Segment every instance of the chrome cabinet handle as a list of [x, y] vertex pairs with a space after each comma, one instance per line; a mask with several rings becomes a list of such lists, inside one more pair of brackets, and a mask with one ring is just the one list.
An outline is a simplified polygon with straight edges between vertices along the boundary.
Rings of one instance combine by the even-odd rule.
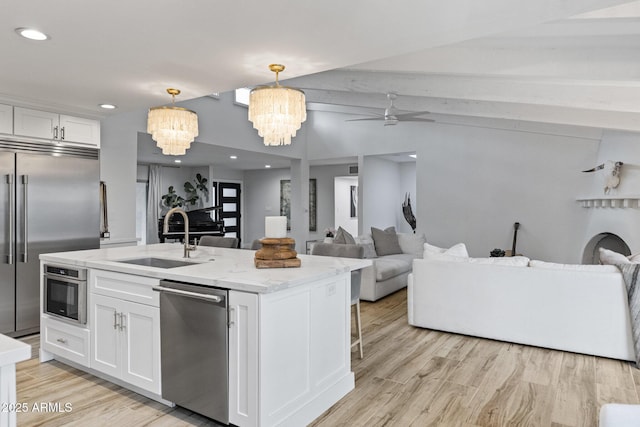
[[62, 338], [58, 338], [56, 341], [61, 343], [63, 344], [67, 344], [68, 341], [67, 340]]
[[54, 133], [53, 137], [54, 139], [58, 139], [58, 126], [55, 126], [54, 128], [54, 132], [52, 133]]
[[60, 134], [61, 132], [61, 138], [59, 139], [64, 140], [65, 138], [65, 127], [61, 127]]
[[9, 252], [7, 256], [7, 264], [13, 265], [14, 261], [13, 244], [15, 231], [14, 216], [14, 177], [11, 173], [6, 176], [8, 186], [9, 198], [9, 213], [8, 217], [9, 223]]
[[27, 264], [28, 260], [28, 175], [22, 175], [23, 191], [23, 217], [24, 221], [23, 234], [23, 245], [24, 253], [22, 257], [22, 262]]
[[118, 315], [120, 319], [119, 330], [121, 331], [125, 330], [126, 326], [124, 323], [126, 318], [125, 317], [124, 313], [119, 313]]
[[114, 322], [113, 326], [114, 330], [117, 329], [118, 325], [117, 322], [117, 318], [118, 314], [115, 310], [114, 312]]

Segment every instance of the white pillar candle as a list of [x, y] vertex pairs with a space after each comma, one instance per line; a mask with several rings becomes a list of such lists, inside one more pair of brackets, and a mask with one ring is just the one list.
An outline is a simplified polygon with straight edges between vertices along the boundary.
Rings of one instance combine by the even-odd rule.
[[286, 237], [287, 229], [287, 216], [265, 216], [265, 237], [270, 238], [282, 238]]

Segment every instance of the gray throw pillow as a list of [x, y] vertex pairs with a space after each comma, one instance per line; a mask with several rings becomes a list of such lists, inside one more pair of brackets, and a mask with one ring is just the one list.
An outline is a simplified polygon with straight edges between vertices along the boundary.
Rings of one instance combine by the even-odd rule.
[[383, 230], [377, 228], [371, 227], [371, 232], [375, 247], [375, 250], [378, 256], [381, 256], [395, 254], [401, 254], [402, 250], [399, 244], [397, 235], [394, 227], [389, 227]]
[[356, 243], [354, 237], [348, 232], [341, 227], [340, 226], [336, 232], [333, 243], [340, 244], [354, 244]]

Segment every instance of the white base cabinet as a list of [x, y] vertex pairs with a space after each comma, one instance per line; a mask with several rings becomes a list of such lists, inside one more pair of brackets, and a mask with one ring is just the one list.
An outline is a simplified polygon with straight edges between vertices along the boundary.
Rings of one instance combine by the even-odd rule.
[[229, 367], [230, 423], [244, 427], [251, 426], [307, 425], [354, 388], [354, 378], [350, 365], [350, 273], [344, 273], [334, 277], [317, 281], [274, 293], [252, 294], [235, 291], [229, 291], [230, 326], [229, 331]]
[[[158, 395], [161, 394], [160, 358], [160, 323], [159, 308], [152, 287], [159, 280], [130, 275], [92, 270], [89, 275], [90, 283], [89, 321], [91, 334], [91, 368]], [[151, 302], [156, 301], [155, 305], [140, 303], [139, 300]], [[118, 297], [103, 295], [106, 294], [121, 295]], [[122, 295], [126, 295], [126, 299], [122, 299]]]
[[50, 353], [58, 355], [88, 368], [90, 364], [89, 329], [79, 325], [75, 325], [64, 322], [43, 314], [41, 317], [41, 345], [42, 349]]

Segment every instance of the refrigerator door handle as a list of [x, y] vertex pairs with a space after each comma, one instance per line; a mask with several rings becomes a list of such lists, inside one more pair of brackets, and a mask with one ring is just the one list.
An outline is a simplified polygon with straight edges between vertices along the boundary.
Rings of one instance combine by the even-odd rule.
[[7, 256], [7, 264], [13, 265], [14, 261], [14, 257], [13, 248], [15, 229], [14, 228], [14, 208], [15, 210], [14, 201], [14, 178], [13, 174], [7, 174], [6, 177], [8, 187], [9, 207], [9, 213], [8, 217], [9, 223], [9, 252]]
[[28, 260], [28, 175], [22, 175], [23, 193], [23, 248], [24, 252], [22, 256], [22, 262], [27, 264]]

